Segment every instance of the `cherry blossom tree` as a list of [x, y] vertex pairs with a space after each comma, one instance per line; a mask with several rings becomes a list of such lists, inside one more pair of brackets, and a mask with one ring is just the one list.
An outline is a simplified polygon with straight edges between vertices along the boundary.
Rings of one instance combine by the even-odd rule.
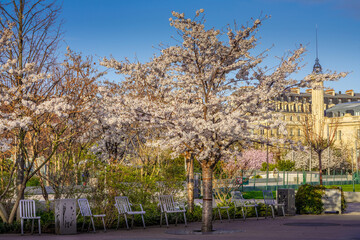
[[[232, 175], [235, 174], [240, 171], [245, 170], [254, 170], [259, 169], [262, 167], [262, 163], [267, 162], [267, 155], [266, 151], [254, 149], [248, 149], [250, 150], [245, 150], [240, 153], [233, 158], [227, 160], [224, 165], [224, 169], [229, 173]], [[273, 154], [270, 152], [268, 156], [268, 162], [271, 163], [275, 163], [274, 161]]]
[[179, 45], [163, 48], [160, 55], [154, 57], [147, 63], [132, 63], [126, 60], [119, 62], [114, 59], [104, 59], [102, 64], [110, 68], [116, 69], [118, 73], [125, 76], [121, 84], [128, 89], [123, 102], [129, 109], [128, 113], [145, 127], [162, 129], [161, 136], [150, 143], [172, 149], [174, 156], [188, 152], [192, 152], [202, 167], [203, 193], [203, 207], [202, 232], [212, 231], [212, 176], [215, 165], [222, 159], [228, 159], [237, 154], [233, 144], [248, 145], [255, 141], [265, 143], [276, 139], [266, 139], [255, 131], [265, 128], [284, 128], [281, 121], [273, 117], [274, 104], [271, 100], [291, 87], [296, 86], [305, 87], [314, 80], [310, 78], [299, 81], [290, 78], [290, 75], [298, 70], [301, 57], [305, 50], [302, 46], [282, 58], [277, 66], [269, 70], [260, 66], [265, 56], [264, 54], [254, 55], [253, 51], [257, 44], [256, 33], [263, 20], [257, 19], [240, 28], [228, 26], [225, 32], [213, 28], [206, 29], [203, 10], [199, 10], [193, 19], [186, 18], [183, 13], [172, 12], [174, 19], [170, 18], [170, 23], [177, 31]]
[[[295, 163], [295, 169], [302, 169], [306, 170], [310, 168], [309, 167], [317, 169], [319, 168], [319, 161], [317, 153], [313, 150], [311, 154], [309, 149], [302, 151], [293, 151], [295, 152], [290, 151], [285, 155], [284, 160], [293, 160]], [[346, 153], [340, 150], [335, 150], [330, 147], [330, 150], [323, 151], [321, 156], [322, 162], [322, 166], [325, 170], [327, 168], [334, 169], [348, 169], [351, 163], [347, 159]], [[311, 156], [311, 164], [310, 161], [310, 154]]]
[[[55, 3], [43, 0], [5, 0], [0, 2], [0, 13], [2, 18], [0, 20], [0, 27], [4, 29], [10, 21], [14, 26], [11, 30], [13, 33], [13, 39], [6, 50], [2, 52], [2, 57], [1, 62], [6, 63], [9, 58], [17, 71], [11, 72], [12, 76], [12, 83], [19, 86], [23, 84], [23, 78], [27, 78], [28, 69], [31, 65], [31, 74], [47, 73], [54, 63], [55, 59], [54, 54], [57, 47], [57, 43], [61, 36], [61, 24], [58, 24], [57, 19], [60, 9]], [[26, 161], [24, 157], [27, 153], [23, 152], [24, 148], [20, 148], [16, 149], [20, 152], [16, 155], [18, 158], [18, 167], [16, 173], [17, 189], [18, 193], [22, 192], [21, 187], [25, 178], [25, 174], [24, 170]], [[20, 134], [17, 138], [19, 145], [21, 145], [27, 130], [21, 128]]]
[[[28, 63], [23, 65], [19, 65], [19, 60], [15, 58], [8, 58], [7, 51], [10, 50], [14, 40], [8, 29], [2, 29], [1, 34], [1, 44], [4, 44], [0, 48], [1, 63], [0, 68], [0, 136], [2, 144], [1, 151], [8, 151], [12, 148], [16, 152], [13, 167], [11, 171], [11, 177], [17, 168], [21, 174], [21, 178], [17, 178], [17, 193], [15, 197], [15, 203], [10, 213], [5, 212], [3, 207], [0, 207], [0, 216], [4, 222], [12, 223], [16, 215], [16, 211], [20, 200], [23, 196], [26, 184], [51, 158], [62, 141], [61, 137], [67, 126], [59, 123], [66, 120], [69, 114], [75, 107], [61, 96], [56, 94], [55, 88], [59, 82], [56, 78], [48, 74], [40, 73], [37, 65], [33, 63]], [[0, 194], [0, 200], [8, 192], [12, 182], [12, 178], [10, 178], [6, 189]], [[49, 132], [53, 132], [53, 138], [46, 141], [46, 136]], [[36, 165], [37, 159], [43, 156], [44, 160], [41, 164]]]

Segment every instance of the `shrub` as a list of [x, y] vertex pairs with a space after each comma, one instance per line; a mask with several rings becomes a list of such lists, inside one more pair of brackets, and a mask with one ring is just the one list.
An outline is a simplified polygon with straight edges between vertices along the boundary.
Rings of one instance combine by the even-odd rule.
[[295, 162], [290, 160], [279, 160], [277, 163], [277, 167], [279, 171], [290, 171], [294, 170], [295, 166]]
[[323, 211], [322, 195], [324, 194], [325, 187], [321, 186], [314, 186], [307, 184], [300, 186], [296, 194], [295, 199], [295, 203], [297, 211], [297, 213], [304, 214], [321, 214]]
[[33, 176], [26, 184], [27, 187], [32, 186], [40, 186], [40, 178], [36, 176]]
[[[261, 166], [260, 172], [261, 171], [266, 171], [267, 169], [267, 163], [265, 162], [263, 162]], [[269, 171], [273, 171], [276, 167], [276, 164], [269, 163]]]
[[[314, 186], [306, 184], [299, 187], [299, 188], [296, 194], [295, 199], [295, 203], [297, 211], [297, 213], [304, 214], [320, 214], [322, 213], [324, 209], [323, 208], [322, 197], [325, 193], [325, 187], [323, 186], [318, 185]], [[338, 187], [332, 187], [330, 188], [337, 189], [341, 189], [341, 209], [343, 212], [346, 208], [346, 203], [342, 189]]]

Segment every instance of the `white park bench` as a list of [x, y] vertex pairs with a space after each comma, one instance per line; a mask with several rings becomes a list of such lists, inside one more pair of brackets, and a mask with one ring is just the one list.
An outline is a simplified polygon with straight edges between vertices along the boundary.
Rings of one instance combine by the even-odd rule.
[[[257, 219], [258, 221], [258, 213], [257, 209], [258, 205], [255, 201], [254, 199], [245, 199], [240, 191], [232, 191], [231, 194], [231, 203], [232, 201], [235, 207], [234, 212], [234, 219], [235, 219], [237, 208], [241, 208], [244, 221], [246, 220], [247, 210], [247, 208], [252, 207], [254, 207]], [[244, 210], [245, 208], [245, 212]]]
[[179, 203], [175, 202], [174, 203], [173, 196], [171, 195], [160, 195], [159, 198], [159, 203], [161, 212], [160, 225], [161, 228], [162, 224], [162, 219], [163, 213], [165, 216], [167, 227], [169, 227], [167, 214], [171, 214], [174, 213], [176, 214], [176, 221], [175, 225], [177, 225], [178, 216], [179, 212], [180, 214], [183, 213], [185, 225], [185, 227], [187, 226], [186, 215], [186, 211], [184, 206], [181, 208]]
[[32, 225], [31, 234], [33, 234], [34, 228], [34, 220], [38, 220], [38, 225], [39, 235], [41, 235], [41, 231], [40, 216], [36, 216], [35, 200], [20, 200], [20, 210], [21, 228], [21, 235], [25, 234], [24, 233], [23, 229], [24, 221], [25, 219], [29, 219], [32, 220]]
[[133, 205], [129, 202], [128, 197], [124, 196], [118, 196], [116, 197], [115, 198], [115, 206], [118, 211], [118, 216], [117, 229], [119, 226], [120, 216], [123, 215], [124, 217], [127, 229], [129, 229], [127, 218], [127, 215], [132, 215], [132, 222], [131, 227], [133, 227], [134, 219], [135, 215], [141, 215], [142, 220], [144, 229], [146, 228], [145, 224], [144, 217], [143, 215], [146, 213], [143, 209], [141, 204], [139, 204], [140, 206], [141, 211], [133, 211], [131, 207]]
[[83, 231], [85, 223], [86, 217], [90, 217], [91, 222], [89, 222], [88, 232], [90, 229], [90, 224], [92, 224], [93, 230], [94, 233], [95, 231], [95, 227], [93, 217], [98, 218], [102, 217], [103, 227], [104, 225], [104, 230], [106, 233], [106, 229], [104, 220], [105, 214], [97, 215], [93, 215], [90, 208], [88, 200], [84, 198], [85, 199], [78, 199], [78, 203], [81, 215], [83, 216], [83, 223], [81, 232], [82, 231]]
[[285, 216], [284, 204], [277, 203], [273, 196], [273, 195], [272, 191], [268, 190], [263, 190], [264, 204], [265, 202], [266, 209], [266, 213], [265, 218], [267, 218], [267, 211], [268, 205], [271, 209], [272, 211], [272, 215], [274, 219], [275, 217], [274, 208], [277, 207], [277, 208], [281, 207], [282, 209], [283, 214], [284, 218]]

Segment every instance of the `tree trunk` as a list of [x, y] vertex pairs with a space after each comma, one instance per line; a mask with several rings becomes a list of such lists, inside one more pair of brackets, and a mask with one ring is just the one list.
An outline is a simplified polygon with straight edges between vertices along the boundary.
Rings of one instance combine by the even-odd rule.
[[320, 183], [321, 187], [323, 185], [322, 170], [322, 160], [321, 158], [322, 152], [318, 152], [319, 166], [319, 175]]
[[188, 199], [188, 203], [189, 211], [192, 212], [193, 212], [194, 208], [194, 159], [193, 155], [190, 155], [190, 158], [187, 159], [187, 185]]
[[38, 174], [39, 180], [40, 180], [40, 184], [42, 192], [43, 197], [46, 202], [50, 201], [49, 200], [48, 192], [47, 191], [44, 183], [44, 179], [43, 179], [41, 174]]
[[19, 186], [17, 197], [14, 205], [11, 211], [9, 218], [8, 223], [12, 224], [14, 220], [16, 215], [17, 215], [19, 203], [21, 199], [23, 199], [25, 187], [26, 187], [26, 181], [22, 181], [24, 182]]
[[[24, 147], [25, 137], [25, 132], [21, 127], [19, 134], [19, 147], [18, 149], [19, 153], [17, 154], [18, 160], [17, 174], [16, 183], [16, 191], [18, 198], [19, 196], [19, 201], [24, 198], [24, 191], [25, 187], [23, 183], [24, 183], [25, 173], [25, 155], [23, 145]], [[15, 212], [17, 212], [16, 216], [19, 221], [20, 219], [20, 214], [16, 206]], [[10, 217], [11, 219], [11, 214]]]
[[0, 216], [3, 222], [8, 222], [8, 215], [6, 210], [4, 206], [3, 207], [3, 203], [0, 203]]
[[212, 176], [213, 170], [209, 164], [202, 164], [202, 171], [203, 191], [203, 199], [202, 220], [202, 229], [201, 227], [202, 232], [211, 232], [212, 230], [212, 216], [213, 212], [212, 205]]

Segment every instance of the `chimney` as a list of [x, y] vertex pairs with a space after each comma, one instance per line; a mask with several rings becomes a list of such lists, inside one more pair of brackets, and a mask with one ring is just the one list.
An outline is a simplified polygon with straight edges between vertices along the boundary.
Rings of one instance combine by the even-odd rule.
[[325, 90], [325, 94], [326, 94], [330, 95], [335, 96], [335, 92], [334, 89], [327, 89], [329, 90]]
[[348, 90], [345, 92], [347, 95], [354, 96], [354, 90], [350, 89], [352, 90]]
[[291, 87], [290, 92], [296, 94], [300, 94], [300, 88], [292, 88]]

